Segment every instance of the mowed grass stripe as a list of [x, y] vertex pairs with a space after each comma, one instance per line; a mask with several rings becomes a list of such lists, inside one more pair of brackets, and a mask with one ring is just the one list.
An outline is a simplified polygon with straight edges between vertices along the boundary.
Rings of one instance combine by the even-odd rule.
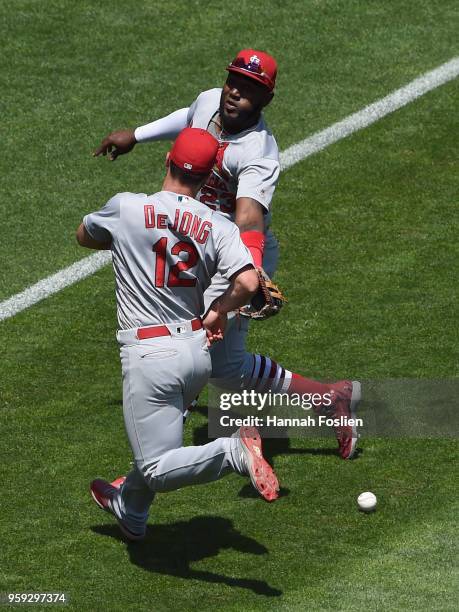
[[[455, 57], [449, 61], [415, 79], [405, 86], [396, 90], [387, 96], [323, 130], [290, 147], [281, 153], [281, 165], [284, 170], [346, 137], [370, 125], [385, 116], [397, 110], [430, 91], [455, 78], [459, 75], [459, 57]], [[69, 286], [93, 274], [110, 262], [111, 258], [110, 253], [104, 252], [98, 252], [75, 263], [33, 285], [21, 292], [0, 303], [0, 321], [7, 319]]]

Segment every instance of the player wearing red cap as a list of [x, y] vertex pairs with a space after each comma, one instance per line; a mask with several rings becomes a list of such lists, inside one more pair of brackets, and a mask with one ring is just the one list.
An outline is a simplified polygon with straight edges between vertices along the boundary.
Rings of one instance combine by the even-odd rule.
[[[277, 143], [265, 122], [262, 111], [273, 99], [278, 66], [272, 56], [259, 50], [243, 49], [227, 67], [229, 74], [222, 89], [212, 89], [201, 93], [190, 107], [180, 109], [165, 117], [133, 130], [116, 131], [106, 137], [94, 155], [108, 155], [111, 160], [133, 149], [136, 143], [173, 138], [187, 125], [207, 130], [219, 140], [219, 149], [213, 171], [197, 196], [200, 201], [234, 222], [239, 227], [242, 239], [251, 252], [255, 266], [263, 268], [271, 277], [276, 269], [278, 250], [276, 240], [270, 228], [270, 206], [280, 171]], [[301, 394], [317, 394], [327, 398], [327, 412], [336, 417], [353, 417], [360, 398], [360, 386], [358, 382], [342, 381], [332, 384], [324, 384], [290, 372], [268, 357], [247, 352], [244, 346], [249, 325], [247, 319], [238, 320], [229, 320], [224, 340], [211, 348], [212, 370], [211, 382], [219, 387]], [[351, 458], [355, 453], [357, 434], [355, 427], [341, 426], [335, 428], [340, 454], [344, 459]], [[227, 284], [217, 274], [205, 294], [205, 309], [225, 290]]]
[[[90, 484], [91, 495], [98, 506], [114, 515], [127, 539], [136, 540], [144, 538], [149, 509], [155, 494], [216, 480], [233, 471], [249, 477], [257, 491], [269, 502], [278, 497], [278, 480], [261, 454], [261, 440], [255, 427], [242, 427], [230, 438], [224, 437], [202, 446], [183, 447], [183, 411], [206, 383], [211, 371], [211, 359], [207, 345], [223, 336], [227, 313], [244, 305], [258, 287], [258, 277], [247, 249], [243, 244], [236, 226], [194, 198], [213, 167], [218, 149], [218, 141], [203, 129], [185, 128], [178, 136], [168, 157], [166, 177], [161, 191], [152, 195], [124, 193], [111, 198], [102, 210], [86, 215], [77, 232], [78, 241], [83, 247], [111, 249], [115, 274], [120, 352], [123, 377], [123, 411], [126, 430], [134, 457], [134, 467], [120, 487], [98, 478]], [[199, 318], [204, 308], [203, 293], [216, 272], [227, 280], [227, 289], [212, 305], [203, 321]]]

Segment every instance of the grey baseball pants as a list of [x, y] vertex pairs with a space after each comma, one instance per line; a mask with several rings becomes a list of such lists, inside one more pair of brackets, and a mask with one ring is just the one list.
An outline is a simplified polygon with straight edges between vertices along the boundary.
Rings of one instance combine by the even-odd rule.
[[180, 323], [181, 332], [176, 324], [168, 327], [172, 335], [148, 340], [137, 340], [135, 336], [136, 330], [118, 331], [123, 380], [123, 411], [126, 430], [134, 458], [134, 465], [118, 495], [113, 501], [113, 510], [124, 520], [133, 532], [143, 532], [148, 515], [148, 511], [156, 493], [170, 491], [189, 485], [204, 483], [218, 479], [234, 470], [241, 473], [242, 469], [237, 451], [237, 440], [233, 438], [221, 438], [202, 446], [183, 447], [183, 411], [199, 393], [207, 382], [211, 371], [211, 360], [206, 344], [206, 336], [203, 330], [193, 332], [189, 323]]

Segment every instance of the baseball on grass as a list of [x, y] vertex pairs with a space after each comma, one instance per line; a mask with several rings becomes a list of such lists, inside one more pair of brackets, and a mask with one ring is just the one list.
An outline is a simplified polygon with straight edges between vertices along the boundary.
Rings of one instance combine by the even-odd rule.
[[377, 503], [377, 499], [375, 495], [371, 492], [363, 492], [358, 496], [357, 501], [360, 510], [366, 512], [370, 512], [375, 510]]

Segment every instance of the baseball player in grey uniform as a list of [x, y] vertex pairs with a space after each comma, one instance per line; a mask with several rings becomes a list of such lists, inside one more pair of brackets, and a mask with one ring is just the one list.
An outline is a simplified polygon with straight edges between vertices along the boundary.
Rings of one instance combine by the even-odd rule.
[[[116, 295], [123, 382], [123, 411], [126, 430], [134, 457], [134, 467], [121, 486], [98, 478], [91, 483], [91, 494], [96, 504], [116, 517], [124, 534], [131, 540], [144, 538], [149, 508], [156, 493], [216, 480], [233, 471], [250, 477], [254, 487], [270, 502], [278, 497], [278, 482], [271, 468], [262, 456], [260, 436], [254, 427], [242, 427], [230, 438], [221, 438], [202, 446], [182, 447], [183, 411], [206, 383], [211, 372], [211, 362], [208, 345], [223, 337], [227, 313], [247, 303], [258, 287], [258, 278], [249, 252], [242, 242], [237, 226], [194, 199], [215, 163], [219, 142], [205, 130], [187, 127], [179, 135], [170, 153], [166, 178], [161, 192], [152, 195], [124, 193], [113, 196], [101, 210], [85, 216], [77, 232], [77, 238], [82, 247], [111, 249], [116, 282]], [[204, 292], [216, 273], [226, 280], [226, 289], [209, 307], [204, 321], [199, 317], [204, 310]]]
[[[278, 66], [273, 57], [264, 52], [246, 48], [240, 52], [227, 68], [229, 74], [223, 89], [212, 89], [201, 93], [190, 107], [182, 108], [163, 118], [133, 130], [117, 130], [106, 137], [94, 154], [107, 155], [114, 161], [119, 155], [129, 152], [138, 143], [174, 138], [186, 125], [206, 129], [220, 141], [215, 167], [196, 198], [209, 207], [234, 222], [240, 229], [242, 241], [249, 248], [255, 267], [263, 267], [269, 276], [273, 275], [277, 265], [278, 251], [277, 243], [270, 227], [270, 205], [280, 172], [279, 157], [277, 144], [263, 117], [262, 110], [272, 101]], [[245, 347], [248, 328], [248, 319], [229, 320], [224, 340], [211, 348], [212, 370], [210, 382], [226, 389], [248, 389], [296, 394], [318, 394], [332, 399], [326, 411], [333, 417], [353, 417], [360, 398], [360, 383], [345, 380], [332, 384], [325, 384], [289, 371], [268, 357], [247, 352]], [[335, 428], [340, 454], [345, 460], [351, 458], [356, 451], [357, 433], [355, 426], [344, 425]], [[205, 309], [227, 287], [227, 281], [217, 274], [205, 294]]]

